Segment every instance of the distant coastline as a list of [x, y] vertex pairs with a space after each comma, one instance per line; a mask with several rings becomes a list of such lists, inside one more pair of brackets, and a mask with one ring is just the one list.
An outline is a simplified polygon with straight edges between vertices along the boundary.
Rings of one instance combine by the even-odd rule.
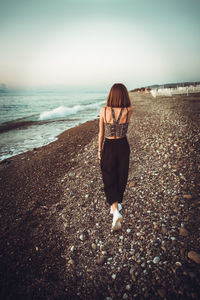
[[134, 92], [141, 91], [149, 90], [149, 91], [153, 89], [167, 89], [171, 88], [173, 89], [177, 88], [188, 87], [190, 86], [195, 87], [200, 86], [200, 81], [192, 81], [190, 82], [186, 82], [170, 83], [160, 84], [156, 84], [145, 86], [138, 88], [136, 88], [132, 90], [130, 90], [130, 92]]
[[[5, 84], [0, 84], [0, 93], [18, 93], [23, 92], [32, 93], [30, 92], [37, 93], [53, 93], [71, 91], [71, 89], [65, 88], [24, 88], [10, 87]], [[129, 90], [129, 92], [142, 91], [149, 89], [159, 89], [174, 88], [187, 87], [191, 86], [195, 87], [199, 85], [200, 85], [200, 81], [188, 81], [186, 82], [164, 83], [165, 84], [154, 84], [140, 87], [136, 87], [133, 89]], [[77, 88], [80, 93], [81, 91], [89, 93], [95, 93], [100, 92], [98, 93], [105, 92], [106, 94], [106, 90], [102, 90], [98, 89], [91, 90], [84, 89], [84, 90]], [[72, 91], [76, 90], [76, 89], [72, 89]]]

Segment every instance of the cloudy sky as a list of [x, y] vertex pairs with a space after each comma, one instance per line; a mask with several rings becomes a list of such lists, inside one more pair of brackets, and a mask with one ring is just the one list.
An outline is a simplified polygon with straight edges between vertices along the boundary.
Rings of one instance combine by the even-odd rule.
[[200, 36], [199, 32], [200, 24], [200, 0], [77, 0], [0, 0], [0, 84], [4, 83], [9, 86], [32, 87], [42, 87], [46, 86], [59, 87], [83, 87], [108, 88], [115, 82], [123, 82], [130, 89], [136, 87], [158, 83], [189, 81], [200, 80]]

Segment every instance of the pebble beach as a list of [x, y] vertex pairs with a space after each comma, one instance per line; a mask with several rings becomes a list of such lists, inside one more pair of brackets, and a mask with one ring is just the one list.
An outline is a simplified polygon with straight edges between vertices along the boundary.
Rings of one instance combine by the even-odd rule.
[[90, 121], [66, 131], [59, 135], [58, 139], [50, 144], [7, 159], [0, 163], [0, 189], [1, 209], [0, 213], [1, 235], [0, 251], [1, 273], [1, 299], [119, 299], [199, 299], [200, 295], [200, 134], [199, 118], [200, 114], [200, 94], [196, 94], [152, 97], [151, 94], [137, 93], [130, 93], [133, 113], [128, 132], [128, 139], [131, 151], [129, 176], [121, 212], [123, 216], [122, 230], [111, 232], [112, 216], [104, 194], [98, 154], [98, 120]]

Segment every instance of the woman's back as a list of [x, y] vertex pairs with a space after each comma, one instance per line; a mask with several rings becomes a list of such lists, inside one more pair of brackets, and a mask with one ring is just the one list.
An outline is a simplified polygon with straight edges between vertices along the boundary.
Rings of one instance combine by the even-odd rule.
[[[111, 107], [106, 106], [101, 109], [101, 114], [104, 120], [104, 123], [108, 123], [113, 124], [113, 118], [112, 111]], [[132, 107], [125, 107], [122, 112], [121, 116], [119, 120], [119, 124], [123, 124], [129, 122], [132, 112]], [[120, 114], [121, 108], [122, 107], [113, 107], [114, 112], [115, 116], [115, 120], [118, 120]]]
[[105, 135], [106, 138], [121, 138], [126, 136], [128, 128], [128, 125], [131, 113], [132, 113], [132, 109], [129, 107], [121, 108], [123, 107], [114, 107], [116, 108], [105, 106], [107, 107], [103, 107], [101, 112], [101, 116], [103, 119]]

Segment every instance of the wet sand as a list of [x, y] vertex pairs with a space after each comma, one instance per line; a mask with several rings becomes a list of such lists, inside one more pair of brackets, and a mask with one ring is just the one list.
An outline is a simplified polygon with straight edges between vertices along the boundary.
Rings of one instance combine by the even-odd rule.
[[200, 248], [200, 227], [199, 208], [200, 182], [199, 178], [200, 162], [200, 131], [199, 127], [200, 95], [151, 98], [151, 96], [139, 93], [130, 93], [134, 111], [129, 130], [128, 137], [131, 149], [129, 179], [124, 197], [122, 214], [124, 218], [122, 230], [114, 233], [110, 232], [112, 220], [104, 194], [97, 152], [98, 120], [91, 121], [66, 131], [60, 135], [58, 140], [48, 145], [11, 158], [0, 163], [1, 229], [1, 299], [107, 299], [157, 299], [161, 298], [174, 299], [198, 299], [200, 282], [199, 260]]

